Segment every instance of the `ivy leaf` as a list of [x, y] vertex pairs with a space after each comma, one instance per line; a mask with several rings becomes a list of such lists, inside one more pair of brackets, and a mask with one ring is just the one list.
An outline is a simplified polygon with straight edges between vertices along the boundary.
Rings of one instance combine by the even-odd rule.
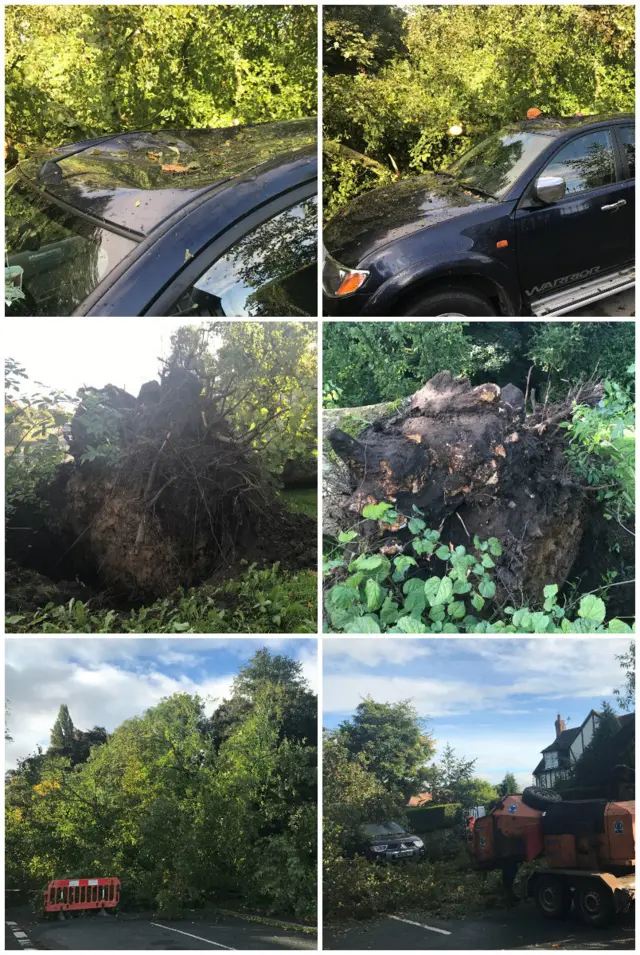
[[485, 554], [482, 559], [482, 563], [483, 567], [488, 569], [495, 568], [495, 563], [489, 555]]
[[613, 618], [609, 623], [608, 627], [608, 631], [614, 633], [624, 633], [633, 632], [631, 627], [630, 627], [623, 621], [617, 618]]
[[397, 603], [395, 603], [389, 595], [387, 595], [380, 610], [380, 620], [385, 627], [396, 622], [399, 614], [400, 608]]
[[451, 554], [448, 546], [442, 545], [435, 552], [437, 557], [441, 560], [446, 561], [450, 558]]
[[425, 596], [430, 605], [435, 602], [435, 598], [440, 586], [441, 580], [439, 577], [435, 576], [428, 579], [424, 584], [424, 590]]
[[402, 616], [397, 622], [395, 627], [389, 632], [412, 633], [425, 633], [429, 632], [425, 623], [418, 618], [411, 616]]
[[419, 518], [413, 518], [409, 520], [408, 527], [409, 531], [414, 535], [418, 534], [421, 531], [426, 527], [426, 522]]
[[558, 592], [558, 585], [554, 584], [544, 586], [543, 593], [545, 599], [552, 598], [556, 596]]
[[399, 575], [397, 579], [401, 579], [404, 575], [410, 566], [416, 566], [417, 564], [415, 559], [406, 555], [401, 555], [393, 559], [396, 569], [396, 573]]
[[481, 595], [487, 599], [491, 599], [495, 597], [496, 591], [496, 585], [489, 577], [485, 575], [480, 582], [478, 589]]
[[412, 541], [413, 550], [419, 555], [427, 554], [429, 555], [433, 554], [436, 545], [431, 541], [424, 539], [416, 539]]
[[587, 618], [600, 623], [604, 621], [606, 613], [606, 608], [602, 599], [598, 598], [594, 595], [587, 595], [581, 599], [578, 611], [578, 615], [582, 618]]
[[536, 612], [531, 615], [531, 626], [534, 633], [543, 633], [547, 631], [551, 622], [551, 618], [547, 615], [541, 612]]
[[475, 610], [480, 611], [482, 610], [485, 604], [485, 599], [480, 595], [475, 592], [471, 599], [471, 603]]
[[350, 620], [344, 628], [345, 633], [363, 634], [368, 633], [381, 633], [379, 622], [376, 616], [370, 614]]
[[449, 577], [444, 577], [441, 581], [438, 590], [432, 603], [437, 605], [440, 604], [444, 604], [448, 602], [453, 594], [453, 584]]
[[362, 512], [362, 516], [367, 519], [380, 520], [392, 506], [391, 504], [385, 502], [381, 502], [372, 506], [371, 504], [365, 506]]
[[452, 601], [448, 606], [448, 613], [451, 618], [455, 620], [464, 618], [466, 611], [465, 605], [463, 601]]
[[351, 541], [357, 537], [357, 531], [349, 531], [347, 532], [341, 531], [339, 535], [338, 539], [340, 543], [347, 543]]
[[365, 593], [367, 610], [372, 611], [378, 610], [382, 603], [385, 596], [385, 591], [377, 581], [371, 578], [367, 580], [365, 587]]
[[472, 589], [472, 585], [469, 581], [463, 580], [457, 580], [454, 584], [453, 590], [454, 594], [464, 594], [469, 593]]
[[493, 538], [493, 537], [488, 539], [487, 543], [489, 550], [492, 555], [497, 557], [501, 556], [503, 552], [501, 543], [497, 538]]

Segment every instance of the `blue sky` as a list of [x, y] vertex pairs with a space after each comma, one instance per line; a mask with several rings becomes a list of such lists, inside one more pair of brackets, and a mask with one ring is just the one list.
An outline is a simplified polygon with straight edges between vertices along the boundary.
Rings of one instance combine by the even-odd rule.
[[62, 702], [67, 704], [75, 725], [84, 730], [98, 724], [111, 731], [124, 720], [140, 713], [175, 692], [198, 693], [205, 701], [205, 707], [210, 713], [228, 693], [239, 667], [264, 645], [273, 652], [286, 654], [299, 661], [312, 688], [317, 692], [316, 641], [312, 639], [278, 638], [255, 639], [235, 638], [57, 638], [5, 637], [5, 693], [10, 709], [8, 725], [14, 741], [5, 746], [6, 766], [13, 767], [18, 759], [34, 751], [37, 744], [48, 747], [50, 731]]
[[360, 699], [368, 694], [381, 703], [410, 699], [422, 717], [431, 717], [427, 727], [441, 749], [449, 742], [461, 757], [477, 758], [476, 774], [496, 784], [508, 770], [514, 773], [522, 786], [532, 784], [531, 774], [540, 759], [540, 751], [555, 738], [554, 722], [559, 712], [569, 727], [580, 725], [592, 707], [598, 709], [604, 698], [615, 704], [613, 689], [623, 684], [624, 676], [614, 656], [627, 652], [628, 639], [582, 638], [427, 639], [396, 639], [351, 638], [326, 638], [323, 643], [323, 724], [330, 729], [352, 714]]

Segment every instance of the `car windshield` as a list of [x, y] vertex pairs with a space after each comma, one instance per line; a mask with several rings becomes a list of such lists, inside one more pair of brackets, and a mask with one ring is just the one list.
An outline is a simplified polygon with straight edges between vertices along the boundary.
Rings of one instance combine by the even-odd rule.
[[503, 130], [492, 135], [465, 153], [446, 170], [447, 174], [451, 175], [464, 185], [471, 189], [476, 189], [497, 199], [502, 199], [529, 165], [550, 143], [549, 137], [539, 133]]
[[11, 287], [6, 314], [13, 316], [69, 316], [80, 305], [110, 271], [135, 247], [136, 243], [56, 205], [43, 193], [37, 193], [20, 181], [17, 174], [9, 174], [5, 196], [5, 233], [6, 237], [5, 282]]
[[403, 834], [405, 831], [402, 827], [395, 823], [391, 822], [385, 822], [383, 823], [366, 824], [362, 826], [362, 828], [365, 835], [375, 837], [395, 835]]

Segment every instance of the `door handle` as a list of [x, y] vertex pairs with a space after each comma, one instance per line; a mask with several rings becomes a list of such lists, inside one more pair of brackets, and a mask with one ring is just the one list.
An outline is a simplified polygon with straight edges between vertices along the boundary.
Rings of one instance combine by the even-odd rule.
[[607, 205], [601, 206], [601, 211], [614, 211], [626, 205], [626, 200], [622, 199], [615, 203]]

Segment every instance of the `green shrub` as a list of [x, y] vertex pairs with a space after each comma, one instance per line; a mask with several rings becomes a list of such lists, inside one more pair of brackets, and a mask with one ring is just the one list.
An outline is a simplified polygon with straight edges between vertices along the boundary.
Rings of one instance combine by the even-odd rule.
[[[627, 388], [612, 381], [604, 381], [604, 398], [594, 407], [579, 404], [574, 405], [571, 421], [560, 425], [568, 430], [570, 442], [567, 454], [577, 474], [596, 489], [596, 499], [604, 504], [605, 517], [624, 520], [635, 512], [635, 405]], [[635, 364], [626, 368], [629, 376], [635, 376]]]
[[454, 824], [457, 811], [463, 807], [458, 803], [422, 806], [408, 809], [407, 814], [410, 830], [416, 833], [425, 833], [445, 829], [451, 829]]
[[[332, 575], [338, 566], [344, 570], [341, 579], [326, 591], [325, 608], [333, 632], [356, 633], [482, 633], [631, 632], [630, 627], [618, 618], [605, 623], [606, 609], [604, 601], [593, 593], [580, 598], [576, 618], [570, 619], [567, 608], [557, 603], [558, 587], [555, 583], [545, 586], [541, 608], [500, 606], [495, 600], [497, 590], [492, 572], [502, 552], [502, 545], [495, 537], [483, 542], [474, 536], [472, 548], [442, 543], [439, 530], [428, 529], [421, 510], [414, 505], [407, 529], [413, 536], [411, 544], [414, 555], [402, 554], [391, 559], [380, 553], [363, 553], [349, 561], [334, 559], [328, 562]], [[399, 514], [388, 502], [364, 506], [362, 517], [394, 525]], [[433, 556], [443, 563], [443, 573], [437, 577], [427, 559]], [[355, 530], [341, 534], [341, 543], [344, 548], [356, 535]], [[426, 580], [420, 574], [429, 574]]]
[[205, 585], [164, 598], [126, 614], [110, 609], [96, 609], [88, 602], [73, 600], [59, 607], [51, 603], [34, 613], [15, 613], [6, 617], [6, 632], [28, 633], [316, 633], [317, 574], [307, 570], [292, 574], [281, 571], [278, 565], [260, 571], [254, 563], [240, 576], [215, 586]]

